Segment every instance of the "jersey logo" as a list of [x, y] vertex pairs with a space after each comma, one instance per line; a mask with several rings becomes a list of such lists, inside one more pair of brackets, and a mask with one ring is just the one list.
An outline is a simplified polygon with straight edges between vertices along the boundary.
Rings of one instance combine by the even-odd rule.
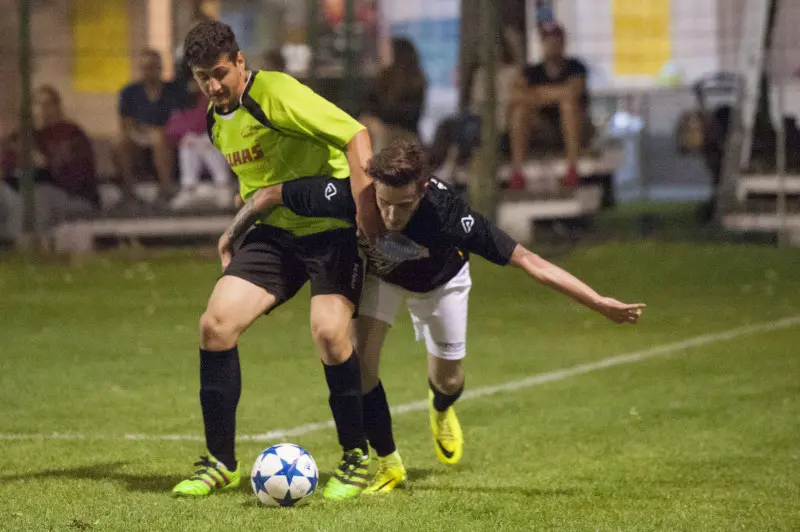
[[262, 127], [259, 125], [246, 125], [242, 128], [241, 135], [242, 138], [248, 138], [254, 136], [258, 131]]
[[232, 168], [265, 158], [263, 150], [259, 144], [255, 144], [250, 148], [239, 150], [233, 152], [225, 153], [226, 160]]
[[433, 178], [430, 181], [438, 188], [441, 190], [447, 190], [447, 186], [443, 183], [437, 179]]
[[470, 232], [474, 225], [474, 219], [471, 214], [466, 216], [462, 218], [461, 219], [461, 224], [463, 229], [465, 233], [470, 233]]
[[333, 183], [328, 183], [324, 191], [324, 195], [326, 199], [326, 200], [330, 201], [332, 197], [336, 195], [338, 191], [337, 190]]

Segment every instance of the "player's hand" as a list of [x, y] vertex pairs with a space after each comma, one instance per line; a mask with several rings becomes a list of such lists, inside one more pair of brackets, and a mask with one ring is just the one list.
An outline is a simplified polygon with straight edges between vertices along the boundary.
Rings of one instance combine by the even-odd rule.
[[356, 215], [357, 233], [360, 239], [365, 240], [373, 246], [378, 236], [383, 230], [383, 224], [380, 213], [377, 206], [374, 184], [370, 184], [360, 193], [356, 202]]
[[233, 243], [226, 231], [220, 238], [218, 242], [218, 253], [221, 261], [222, 271], [226, 270], [232, 259], [233, 251]]
[[625, 323], [636, 324], [638, 319], [646, 305], [642, 303], [632, 304], [626, 304], [612, 298], [604, 297], [596, 305], [596, 310], [610, 320], [620, 324]]

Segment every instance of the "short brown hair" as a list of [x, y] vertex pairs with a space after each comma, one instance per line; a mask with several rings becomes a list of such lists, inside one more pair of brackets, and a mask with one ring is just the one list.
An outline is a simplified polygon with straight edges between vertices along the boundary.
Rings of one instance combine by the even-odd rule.
[[235, 61], [240, 49], [233, 31], [230, 26], [222, 22], [214, 20], [207, 20], [199, 23], [188, 32], [184, 45], [186, 59], [190, 67], [209, 67], [215, 64], [221, 55], [225, 54], [231, 61]]
[[426, 154], [424, 150], [419, 144], [406, 141], [399, 140], [392, 143], [386, 148], [373, 156], [366, 169], [366, 173], [377, 182], [396, 188], [403, 187], [413, 182], [424, 184], [430, 177]]

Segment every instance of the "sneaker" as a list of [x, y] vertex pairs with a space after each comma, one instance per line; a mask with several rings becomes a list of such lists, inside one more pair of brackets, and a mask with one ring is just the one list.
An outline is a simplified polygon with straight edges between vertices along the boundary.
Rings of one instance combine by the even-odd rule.
[[396, 451], [389, 455], [378, 458], [378, 467], [374, 476], [370, 484], [364, 491], [365, 494], [381, 494], [391, 492], [394, 488], [403, 485], [407, 479], [407, 473], [399, 453]]
[[192, 477], [181, 482], [173, 488], [172, 494], [176, 496], [206, 496], [218, 491], [226, 490], [238, 487], [240, 483], [240, 463], [235, 471], [229, 470], [226, 466], [210, 455], [208, 456], [201, 456], [201, 460], [193, 464], [199, 468]]
[[511, 190], [524, 190], [526, 187], [526, 180], [523, 172], [519, 170], [514, 170], [511, 174], [507, 183], [507, 188]]
[[437, 457], [441, 463], [450, 465], [455, 464], [460, 461], [463, 454], [463, 434], [453, 406], [451, 406], [444, 412], [438, 412], [433, 405], [433, 392], [429, 390], [429, 410], [430, 424], [434, 439], [434, 444]]
[[215, 186], [214, 199], [215, 207], [222, 210], [232, 210], [234, 206], [234, 199], [231, 193], [229, 188], [225, 186]]
[[196, 195], [194, 187], [190, 188], [185, 188], [180, 190], [170, 201], [170, 207], [174, 210], [182, 211], [187, 209], [194, 205], [196, 201]]
[[369, 456], [363, 452], [360, 448], [345, 451], [336, 470], [327, 483], [323, 492], [323, 498], [331, 500], [343, 500], [357, 497], [367, 486], [368, 482]]
[[567, 187], [574, 188], [578, 187], [580, 182], [580, 178], [576, 164], [569, 164], [564, 175], [562, 179], [562, 184]]

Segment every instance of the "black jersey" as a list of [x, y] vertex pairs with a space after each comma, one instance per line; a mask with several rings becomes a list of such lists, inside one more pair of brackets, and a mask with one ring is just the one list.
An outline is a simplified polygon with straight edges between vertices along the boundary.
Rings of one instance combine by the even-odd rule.
[[[458, 197], [449, 186], [436, 178], [431, 178], [417, 209], [401, 232], [393, 234], [392, 245], [402, 248], [402, 254], [386, 253], [374, 248], [365, 249], [368, 259], [368, 271], [388, 282], [414, 292], [428, 292], [446, 283], [459, 272], [472, 252], [500, 265], [507, 264], [516, 245], [512, 238], [469, 207], [467, 203]], [[283, 205], [296, 214], [304, 216], [355, 219], [355, 207], [348, 179], [344, 180], [320, 176], [294, 180], [283, 184]], [[397, 259], [401, 254], [405, 259]]]

